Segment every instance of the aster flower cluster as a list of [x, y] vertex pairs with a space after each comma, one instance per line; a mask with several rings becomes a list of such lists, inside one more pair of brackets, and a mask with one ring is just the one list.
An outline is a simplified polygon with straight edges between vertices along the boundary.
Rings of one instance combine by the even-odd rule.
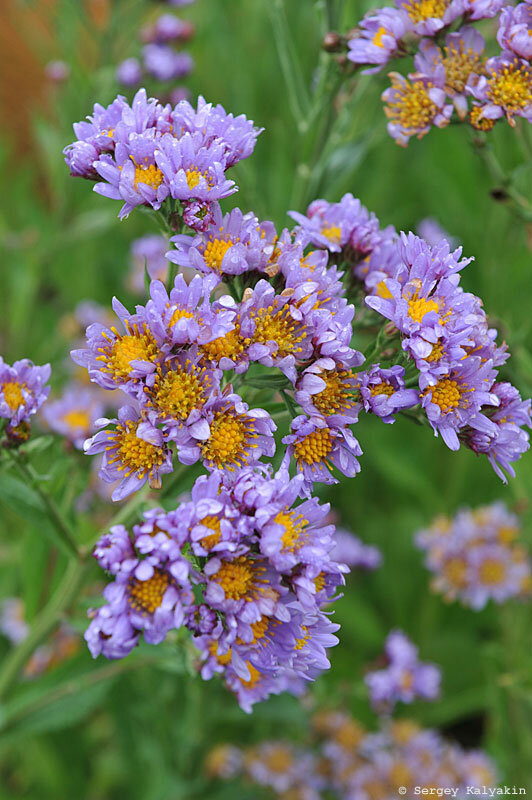
[[368, 672], [365, 677], [365, 681], [368, 688], [372, 704], [378, 711], [390, 713], [397, 702], [410, 703], [416, 699], [433, 700], [439, 696], [441, 675], [440, 669], [434, 664], [420, 661], [418, 657], [418, 649], [400, 630], [390, 632], [386, 640], [385, 649], [386, 668]]
[[457, 600], [475, 610], [481, 610], [491, 599], [498, 604], [512, 598], [529, 598], [532, 587], [532, 567], [528, 551], [518, 540], [521, 525], [519, 518], [508, 510], [502, 501], [475, 510], [462, 509], [452, 518], [438, 517], [428, 529], [418, 532], [415, 537], [416, 545], [426, 553], [426, 566], [435, 575], [431, 585], [435, 591], [444, 595], [447, 600]]
[[270, 469], [248, 467], [235, 474], [218, 470], [197, 479], [189, 499], [172, 511], [152, 509], [144, 513], [142, 522], [134, 526], [132, 538], [122, 525], [115, 526], [97, 542], [94, 554], [100, 565], [115, 578], [104, 590], [105, 605], [89, 613], [92, 619], [85, 636], [93, 657], [122, 658], [128, 654], [143, 636], [147, 643], [156, 644], [164, 640], [170, 631], [185, 627], [191, 631], [200, 655], [200, 670], [204, 680], [220, 673], [244, 710], [249, 711], [255, 702], [286, 690], [301, 694], [308, 683], [330, 666], [326, 650], [337, 643], [337, 626], [322, 607], [331, 602], [349, 567], [332, 559], [334, 526], [323, 523], [330, 508], [314, 499], [297, 503], [303, 477], [290, 478], [285, 470], [273, 475]]
[[11, 365], [7, 364], [0, 355], [0, 420], [4, 420], [6, 434], [11, 442], [21, 442], [26, 440], [30, 433], [30, 420], [39, 410], [50, 394], [50, 387], [46, 385], [50, 377], [51, 371], [50, 365], [36, 366], [30, 359], [23, 359], [15, 362]]
[[[396, 71], [390, 72], [391, 85], [382, 95], [388, 120], [388, 131], [398, 144], [406, 146], [412, 136], [423, 137], [433, 126], [444, 127], [449, 123], [455, 111], [459, 121], [467, 121], [477, 130], [490, 131], [497, 120], [504, 117], [514, 126], [516, 116], [532, 121], [532, 77], [530, 36], [532, 32], [532, 7], [528, 1], [515, 6], [505, 0], [439, 0], [427, 3], [423, 0], [396, 0], [395, 6], [382, 8], [369, 13], [345, 38], [347, 57], [356, 67], [366, 66], [365, 73], [379, 72], [393, 60], [414, 55], [414, 71], [406, 76]], [[485, 53], [486, 44], [482, 34], [473, 26], [476, 21], [498, 17], [497, 41], [502, 50], [490, 58]]]
[[146, 25], [139, 31], [139, 38], [143, 44], [140, 57], [130, 57], [121, 62], [116, 69], [116, 81], [124, 87], [137, 87], [146, 79], [153, 78], [160, 84], [171, 84], [170, 98], [174, 103], [186, 98], [188, 92], [183, 86], [175, 87], [175, 81], [185, 78], [193, 69], [193, 60], [189, 53], [179, 48], [194, 36], [194, 25], [172, 13], [165, 12], [159, 15], [154, 22]]
[[123, 201], [120, 217], [126, 217], [136, 206], [145, 205], [158, 210], [167, 199], [165, 210], [172, 206], [172, 215], [179, 208], [183, 214], [204, 217], [209, 211], [212, 202], [228, 196], [237, 190], [234, 182], [226, 177], [226, 170], [252, 153], [259, 130], [244, 116], [235, 117], [220, 106], [213, 106], [200, 97], [196, 109], [183, 99], [173, 107], [169, 104], [163, 105], [153, 98], [148, 99], [144, 89], [139, 89], [130, 105], [120, 95], [106, 108], [96, 103], [92, 117], [73, 126], [78, 140], [64, 148], [65, 159], [72, 175], [98, 181], [93, 190], [106, 197]]
[[[391, 420], [387, 413], [419, 405], [436, 434], [440, 434], [449, 448], [456, 451], [462, 443], [478, 454], [486, 454], [496, 473], [506, 482], [505, 472], [514, 476], [513, 464], [529, 447], [529, 434], [523, 429], [530, 426], [530, 400], [522, 400], [517, 389], [507, 382], [499, 380], [498, 371], [509, 357], [507, 346], [496, 343], [497, 331], [490, 326], [480, 298], [464, 291], [460, 285], [460, 272], [472, 259], [462, 258], [462, 248], [452, 250], [444, 238], [432, 246], [412, 233], [398, 235], [392, 228], [380, 229], [376, 218], [347, 195], [338, 203], [314, 202], [305, 215], [294, 215], [301, 226], [298, 235], [329, 251], [340, 267], [350, 269], [356, 279], [363, 283], [366, 306], [390, 321], [384, 349], [391, 359], [391, 367], [372, 366], [358, 382], [364, 408], [380, 415], [385, 422]], [[387, 385], [380, 395], [375, 387], [381, 381]], [[334, 230], [334, 242], [323, 235]], [[394, 351], [394, 337], [401, 341]], [[416, 391], [404, 387], [417, 384]]]
[[497, 785], [497, 771], [492, 761], [480, 750], [465, 750], [457, 744], [446, 741], [436, 730], [422, 728], [411, 720], [382, 721], [377, 732], [369, 731], [357, 720], [343, 712], [326, 710], [315, 713], [312, 722], [312, 733], [308, 740], [299, 746], [281, 739], [261, 742], [242, 749], [228, 743], [217, 746], [206, 756], [206, 771], [212, 778], [231, 779], [242, 777], [279, 800], [319, 800], [325, 796], [339, 800], [367, 800], [371, 798], [391, 798], [396, 796], [398, 787], [405, 787], [407, 796], [413, 796], [414, 787], [426, 788], [429, 795], [431, 787], [452, 787], [458, 798], [469, 797], [468, 788]]

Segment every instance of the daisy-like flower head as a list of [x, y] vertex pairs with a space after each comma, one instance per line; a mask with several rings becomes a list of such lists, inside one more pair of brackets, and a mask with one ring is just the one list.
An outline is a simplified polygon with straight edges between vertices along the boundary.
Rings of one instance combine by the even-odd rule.
[[357, 377], [358, 387], [362, 403], [366, 412], [371, 412], [381, 417], [385, 423], [393, 423], [395, 419], [395, 413], [399, 410], [412, 407], [419, 402], [419, 393], [413, 389], [405, 389], [404, 380], [404, 367], [397, 365], [387, 369], [381, 368], [379, 364], [374, 364], [367, 372], [359, 373]]
[[124, 333], [120, 333], [116, 327], [93, 323], [87, 329], [87, 348], [70, 351], [72, 359], [76, 364], [87, 369], [91, 380], [105, 389], [114, 389], [119, 388], [134, 394], [147, 376], [155, 372], [157, 364], [162, 362], [166, 353], [160, 348], [154, 333], [147, 320], [147, 316], [141, 307], [137, 307], [138, 313], [132, 315], [117, 299], [113, 298], [113, 310], [122, 322]]
[[308, 295], [309, 289], [290, 290], [285, 294], [278, 295], [268, 281], [260, 280], [242, 303], [240, 309], [240, 332], [249, 342], [247, 353], [250, 361], [257, 361], [266, 366], [276, 366], [283, 371], [293, 383], [296, 379], [296, 363], [304, 362], [312, 353], [312, 342], [304, 314], [298, 306], [298, 302]]
[[50, 394], [50, 387], [44, 385], [50, 379], [51, 370], [50, 365], [36, 366], [28, 359], [24, 359], [14, 362], [12, 366], [6, 363], [0, 355], [0, 417], [8, 419], [11, 427], [15, 428], [25, 422], [38, 411]]
[[361, 455], [362, 451], [358, 442], [348, 427], [335, 417], [330, 417], [326, 419], [312, 418], [300, 415], [291, 422], [291, 433], [283, 438], [282, 442], [288, 446], [283, 462], [287, 469], [292, 458], [294, 459], [298, 472], [302, 473], [307, 491], [311, 492], [314, 481], [330, 484], [338, 482], [331, 472], [331, 467], [335, 466], [340, 472], [348, 477], [353, 477], [361, 470], [357, 457]]
[[114, 155], [102, 154], [94, 166], [98, 174], [104, 181], [95, 184], [94, 191], [111, 199], [123, 200], [124, 204], [118, 214], [121, 219], [126, 218], [137, 205], [148, 205], [157, 210], [169, 194], [169, 186], [161, 170], [157, 165], [155, 157], [159, 142], [155, 128], [141, 133], [129, 133], [125, 141], [120, 140], [116, 142]]
[[107, 585], [103, 593], [107, 603], [96, 611], [84, 637], [94, 658], [101, 654], [109, 658], [123, 658], [137, 643], [141, 632], [148, 643], [157, 644], [164, 640], [169, 630], [181, 627], [185, 618], [185, 609], [193, 603], [193, 595], [186, 578], [181, 582], [177, 581], [164, 563], [159, 563], [156, 558], [149, 557], [142, 560], [130, 559], [117, 574], [114, 582]]
[[93, 115], [88, 117], [86, 121], [74, 123], [73, 128], [78, 140], [64, 148], [65, 162], [69, 167], [71, 175], [93, 179], [97, 179], [97, 173], [93, 165], [102, 152], [113, 152], [115, 144], [114, 135], [117, 123], [121, 120], [124, 109], [127, 105], [125, 98], [118, 96], [108, 107], [104, 107], [99, 104], [94, 105]]
[[83, 443], [92, 434], [97, 419], [101, 418], [103, 411], [103, 406], [100, 396], [90, 389], [74, 385], [70, 388], [67, 388], [63, 395], [56, 400], [45, 405], [43, 409], [43, 417], [51, 429], [63, 436], [73, 443], [76, 448], [83, 449]]
[[180, 352], [177, 356], [168, 359], [161, 368], [158, 364], [156, 373], [150, 376], [149, 385], [143, 387], [144, 394], [143, 405], [150, 410], [150, 416], [159, 423], [163, 423], [166, 431], [196, 422], [201, 417], [202, 409], [213, 393], [218, 393], [219, 381], [216, 374], [199, 363], [195, 349]]
[[335, 528], [331, 525], [324, 525], [323, 522], [329, 510], [329, 505], [321, 506], [315, 498], [310, 499], [293, 508], [292, 506], [302, 490], [303, 477], [299, 475], [287, 483], [286, 487], [275, 495], [271, 502], [258, 509], [255, 515], [257, 528], [260, 533], [259, 546], [261, 552], [265, 555], [278, 571], [288, 573], [298, 564], [311, 564], [321, 566], [324, 560], [328, 561], [328, 553], [333, 547], [332, 534]]
[[115, 142], [121, 141], [126, 144], [132, 134], [142, 134], [146, 133], [151, 137], [156, 138], [172, 130], [171, 105], [162, 106], [156, 98], [148, 98], [145, 88], [141, 88], [136, 93], [130, 106], [127, 102], [123, 107], [120, 120], [116, 123], [114, 135]]
[[486, 74], [478, 76], [473, 74], [468, 81], [467, 90], [480, 104], [481, 109], [477, 114], [474, 120], [478, 123], [483, 119], [494, 121], [505, 116], [510, 125], [515, 126], [515, 116], [523, 117], [530, 122], [532, 118], [532, 68], [528, 62], [518, 56], [513, 52], [505, 50], [499, 56], [488, 59], [486, 63]]
[[175, 436], [178, 449], [178, 459], [185, 464], [192, 464], [200, 460], [210, 470], [219, 469], [233, 471], [258, 461], [263, 455], [270, 457], [275, 453], [275, 442], [273, 436], [276, 426], [268, 413], [262, 409], [250, 409], [239, 396], [231, 391], [231, 386], [227, 386], [222, 395], [213, 395], [204, 406], [202, 415], [199, 420], [177, 432]]
[[207, 582], [204, 594], [205, 600], [211, 607], [249, 624], [259, 621], [263, 617], [270, 617], [280, 615], [281, 619], [286, 618], [286, 611], [279, 601], [280, 597], [288, 591], [281, 585], [281, 576], [273, 569], [268, 560], [249, 553], [233, 557], [229, 556], [220, 557], [215, 554], [207, 562], [204, 569]]
[[208, 202], [219, 200], [232, 194], [238, 189], [234, 182], [225, 177], [226, 164], [223, 146], [216, 140], [205, 146], [200, 135], [187, 133], [178, 139], [169, 133], [158, 140], [155, 155], [157, 166], [163, 176], [172, 197], [180, 201], [197, 200]]
[[380, 240], [379, 221], [373, 213], [368, 211], [351, 193], [346, 193], [338, 203], [330, 203], [321, 199], [312, 202], [304, 215], [294, 211], [288, 213], [300, 225], [295, 230], [296, 240], [304, 246], [311, 243], [315, 246], [327, 249], [333, 253], [342, 252], [354, 262], [370, 253]]
[[424, 374], [420, 374], [420, 402], [436, 435], [440, 434], [448, 447], [452, 450], [459, 450], [458, 431], [468, 425], [482, 432], [490, 434], [496, 430], [496, 425], [479, 412], [480, 408], [485, 405], [497, 406], [500, 400], [491, 390], [496, 374], [490, 361], [482, 365], [480, 358], [470, 356], [457, 366], [447, 375], [436, 380]]
[[525, 581], [530, 581], [530, 563], [528, 558], [515, 560], [514, 550], [499, 544], [486, 544], [471, 549], [468, 554], [468, 569], [467, 584], [463, 591], [462, 600], [476, 610], [483, 608], [491, 598], [497, 603], [501, 603], [512, 597], [518, 596]]
[[497, 40], [503, 50], [511, 51], [521, 58], [528, 60], [532, 57], [532, 9], [530, 4], [526, 2], [522, 2], [515, 6], [507, 6], [502, 9], [499, 22], [499, 28], [497, 34]]
[[237, 208], [222, 216], [219, 204], [215, 204], [213, 221], [198, 235], [194, 237], [182, 235], [176, 236], [171, 240], [177, 249], [168, 252], [168, 258], [182, 267], [192, 268], [205, 273], [236, 275], [253, 270], [263, 273], [272, 255], [277, 237], [273, 223], [267, 222], [260, 223], [253, 213], [244, 214]]
[[200, 135], [206, 147], [216, 139], [222, 150], [223, 156], [228, 168], [251, 155], [254, 149], [257, 137], [263, 129], [255, 127], [253, 121], [249, 120], [243, 115], [235, 116], [227, 113], [222, 106], [207, 103], [201, 95], [195, 109], [185, 100], [180, 102], [175, 108], [172, 116], [175, 131], [189, 132]]
[[411, 136], [421, 138], [429, 132], [432, 126], [445, 127], [449, 122], [454, 107], [446, 103], [446, 94], [443, 88], [430, 79], [415, 74], [410, 75], [408, 79], [396, 72], [390, 73], [391, 85], [382, 95], [382, 99], [386, 104], [384, 110], [388, 120], [388, 132], [400, 146], [407, 146]]
[[93, 550], [93, 555], [103, 569], [114, 575], [118, 574], [122, 569], [124, 564], [128, 570], [132, 559], [136, 558], [132, 543], [127, 529], [122, 525], [116, 525], [111, 527], [110, 532], [101, 536]]
[[401, 39], [413, 27], [405, 11], [395, 8], [383, 7], [375, 13], [365, 17], [360, 24], [360, 35], [356, 36], [348, 41], [348, 59], [357, 64], [376, 64], [373, 68], [365, 70], [365, 74], [370, 74], [380, 71], [400, 48]]
[[234, 314], [232, 310], [227, 310], [222, 306], [217, 308], [215, 313], [211, 307], [210, 296], [218, 281], [214, 275], [205, 276], [195, 275], [188, 285], [182, 274], [177, 274], [174, 285], [169, 294], [161, 281], [153, 281], [150, 286], [150, 299], [147, 304], [145, 313], [161, 345], [166, 342], [170, 346], [195, 344], [202, 345], [208, 343], [232, 330]]
[[[250, 341], [241, 334], [239, 307], [230, 295], [225, 295], [212, 303], [211, 310], [217, 322], [218, 316], [223, 326], [223, 332], [211, 340], [199, 345], [198, 353], [203, 362], [213, 368], [217, 368], [223, 371], [230, 370], [240, 373], [247, 371], [249, 364], [249, 358], [247, 350]], [[220, 330], [217, 326], [214, 330]]]
[[433, 664], [422, 662], [418, 659], [418, 650], [401, 631], [392, 631], [387, 638], [385, 648], [389, 666], [385, 669], [367, 673], [365, 679], [372, 703], [376, 707], [391, 710], [398, 701], [406, 703], [412, 702], [417, 698], [428, 700], [433, 700], [438, 696], [441, 673], [439, 668]]
[[468, 110], [467, 98], [465, 88], [471, 74], [484, 74], [484, 60], [483, 56], [485, 45], [484, 37], [473, 27], [464, 27], [458, 31], [447, 35], [443, 51], [430, 39], [425, 39], [420, 42], [418, 53], [415, 58], [415, 66], [419, 73], [433, 80], [436, 85], [442, 85], [447, 95], [451, 98], [460, 118], [464, 119]]
[[295, 399], [308, 416], [318, 415], [326, 418], [330, 416], [341, 417], [348, 423], [357, 421], [360, 407], [360, 401], [358, 389], [358, 379], [351, 369], [346, 369], [337, 364], [332, 358], [319, 358], [302, 372], [296, 385]]
[[112, 498], [115, 501], [121, 500], [133, 492], [139, 490], [148, 480], [152, 488], [160, 488], [162, 475], [172, 471], [172, 454], [164, 442], [162, 431], [147, 422], [141, 422], [137, 411], [131, 406], [125, 405], [118, 411], [118, 419], [103, 419], [98, 422], [102, 427], [112, 422], [116, 426], [114, 430], [102, 430], [85, 442], [84, 449], [88, 455], [104, 452], [102, 464], [100, 470], [100, 476], [105, 482], [110, 483], [120, 480], [119, 486], [113, 491]]
[[404, 10], [408, 16], [411, 30], [418, 35], [433, 36], [440, 30], [450, 24], [464, 13], [464, 0], [396, 0], [397, 8]]

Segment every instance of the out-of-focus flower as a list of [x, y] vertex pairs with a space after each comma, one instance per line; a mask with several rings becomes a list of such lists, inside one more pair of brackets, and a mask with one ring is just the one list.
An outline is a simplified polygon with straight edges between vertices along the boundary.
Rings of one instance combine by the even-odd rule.
[[66, 62], [59, 60], [51, 60], [45, 66], [45, 75], [51, 82], [59, 84], [67, 81], [70, 76], [71, 71], [70, 67]]
[[0, 417], [7, 419], [12, 427], [16, 427], [30, 419], [40, 408], [49, 396], [50, 387], [45, 386], [50, 377], [51, 371], [50, 365], [36, 366], [28, 359], [24, 359], [14, 362], [12, 366], [6, 363], [0, 355]]
[[142, 79], [142, 68], [140, 62], [137, 58], [130, 57], [121, 62], [116, 69], [116, 79], [118, 83], [125, 87], [133, 87], [139, 85]]
[[175, 51], [172, 47], [164, 44], [156, 44], [155, 43], [144, 46], [142, 53], [144, 66], [147, 72], [158, 80], [163, 82], [180, 79], [189, 74], [193, 68], [193, 61], [191, 56], [187, 53]]
[[43, 417], [51, 429], [63, 436], [73, 443], [76, 448], [82, 449], [84, 441], [93, 433], [96, 421], [103, 415], [103, 405], [101, 396], [90, 389], [73, 385], [65, 391], [61, 397], [54, 401], [47, 403], [43, 409]]
[[130, 270], [129, 283], [132, 289], [140, 294], [144, 292], [146, 271], [151, 280], [165, 281], [167, 276], [168, 264], [165, 254], [168, 248], [167, 238], [161, 235], [154, 234], [144, 236], [133, 241], [130, 250]]

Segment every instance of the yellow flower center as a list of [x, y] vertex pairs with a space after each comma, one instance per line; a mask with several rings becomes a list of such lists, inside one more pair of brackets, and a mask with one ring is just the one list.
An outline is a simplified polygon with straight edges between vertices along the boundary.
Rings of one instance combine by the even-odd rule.
[[425, 83], [419, 80], [399, 82], [397, 78], [392, 77], [392, 86], [396, 91], [395, 99], [388, 102], [385, 113], [391, 121], [407, 131], [415, 132], [427, 128], [432, 122], [437, 113], [437, 107], [428, 95], [428, 91], [432, 86], [431, 82]]
[[453, 91], [460, 94], [464, 92], [465, 86], [471, 73], [481, 74], [483, 71], [483, 60], [479, 54], [471, 48], [465, 50], [463, 42], [460, 42], [458, 47], [448, 46], [444, 48], [444, 55], [442, 61], [445, 68], [446, 76], [446, 89]]
[[415, 293], [409, 300], [408, 298], [409, 315], [414, 322], [421, 323], [425, 315], [430, 312], [434, 311], [439, 312], [439, 305], [437, 301], [431, 298], [418, 298], [418, 292]]
[[459, 557], [453, 557], [448, 559], [447, 559], [443, 566], [443, 573], [448, 582], [453, 586], [459, 588], [463, 588], [466, 584], [466, 577], [467, 565], [464, 559]]
[[382, 382], [371, 386], [370, 391], [372, 396], [384, 395], [389, 396], [393, 395], [395, 391], [391, 384], [384, 382]]
[[139, 183], [145, 184], [155, 189], [159, 187], [163, 181], [164, 177], [162, 172], [154, 164], [146, 165], [138, 164], [132, 159], [135, 166], [135, 172], [134, 185], [137, 192]]
[[444, 348], [442, 342], [438, 342], [434, 344], [433, 343], [431, 353], [426, 357], [426, 361], [433, 362], [439, 361], [442, 357], [444, 352]]
[[147, 390], [151, 404], [164, 414], [177, 420], [186, 420], [194, 409], [198, 409], [202, 407], [208, 398], [209, 391], [211, 384], [204, 368], [195, 365], [187, 360], [184, 365], [176, 365], [165, 376], [159, 371], [153, 390]]
[[203, 254], [204, 259], [207, 266], [219, 272], [221, 271], [222, 261], [227, 251], [233, 246], [234, 242], [230, 240], [218, 239], [209, 240], [205, 248]]
[[288, 305], [277, 311], [273, 305], [266, 308], [262, 308], [252, 314], [255, 324], [255, 329], [251, 341], [255, 343], [267, 344], [274, 341], [278, 348], [276, 358], [283, 358], [289, 355], [301, 352], [300, 342], [304, 340], [306, 334], [305, 329], [301, 329], [300, 324], [291, 317]]
[[228, 652], [224, 654], [218, 654], [218, 646], [216, 640], [210, 642], [208, 646], [211, 653], [216, 659], [220, 665], [224, 666], [228, 664], [231, 660], [232, 655], [231, 648], [229, 648]]
[[482, 106], [473, 106], [470, 111], [469, 120], [472, 127], [478, 130], [487, 131], [491, 130], [494, 126], [496, 120], [491, 119], [481, 116], [483, 110]]
[[409, 16], [413, 23], [423, 22], [431, 18], [441, 19], [446, 11], [448, 4], [448, 0], [419, 0], [416, 2], [413, 0], [405, 6]]
[[233, 470], [246, 464], [248, 459], [247, 448], [254, 447], [250, 440], [257, 438], [254, 422], [252, 419], [231, 410], [223, 410], [216, 413], [210, 425], [210, 436], [201, 446], [203, 459], [219, 469]]
[[325, 585], [325, 576], [323, 572], [321, 572], [314, 580], [314, 585], [317, 593], [321, 592], [324, 589]]
[[88, 411], [83, 409], [68, 411], [62, 418], [64, 423], [72, 430], [89, 430], [90, 426], [90, 416]]
[[249, 680], [239, 679], [243, 686], [247, 688], [253, 688], [260, 680], [262, 676], [260, 672], [248, 661], [245, 661], [246, 665], [248, 668], [250, 675]]
[[173, 313], [169, 323], [172, 328], [180, 319], [194, 319], [194, 313], [185, 309], [177, 308]]
[[28, 390], [26, 385], [17, 381], [10, 381], [5, 383], [2, 387], [4, 398], [11, 411], [17, 410], [24, 402], [22, 391], [24, 389]]
[[282, 774], [288, 771], [293, 766], [293, 758], [291, 753], [281, 745], [276, 745], [270, 749], [268, 753], [264, 755], [264, 762], [268, 769], [275, 773]]
[[265, 571], [264, 567], [259, 565], [251, 559], [241, 556], [232, 561], [224, 561], [213, 579], [221, 586], [224, 591], [226, 598], [236, 600], [244, 598], [252, 599], [257, 596], [259, 587], [256, 585], [263, 582], [260, 577]]
[[144, 581], [132, 578], [130, 581], [128, 590], [130, 606], [135, 610], [145, 614], [153, 614], [162, 604], [163, 598], [169, 583], [169, 577], [166, 572], [156, 569], [152, 577]]
[[516, 64], [508, 64], [498, 73], [493, 70], [488, 82], [487, 94], [490, 101], [496, 105], [502, 106], [510, 113], [519, 111], [532, 103], [532, 69]]
[[294, 551], [302, 545], [302, 539], [307, 522], [302, 515], [296, 515], [296, 511], [289, 511], [287, 509], [279, 512], [274, 519], [274, 522], [284, 527], [285, 531], [280, 538], [284, 549]]
[[205, 179], [210, 188], [214, 182], [212, 177], [206, 172], [202, 172], [194, 168], [186, 170], [186, 174], [187, 182], [190, 190], [192, 190], [198, 186], [202, 177]]
[[383, 37], [387, 32], [385, 28], [381, 25], [376, 32], [372, 40], [373, 45], [383, 48], [383, 43], [382, 41]]
[[108, 341], [113, 343], [110, 350], [99, 347], [97, 360], [102, 361], [102, 371], [110, 373], [117, 380], [126, 381], [129, 377], [132, 368], [131, 361], [138, 360], [142, 361], [155, 362], [159, 353], [158, 347], [151, 333], [146, 329], [139, 329], [137, 324], [132, 325], [126, 320], [125, 326], [128, 333], [121, 336], [113, 326], [111, 330], [115, 337], [114, 342], [104, 331], [102, 335]]
[[430, 394], [432, 403], [438, 405], [443, 413], [447, 413], [453, 408], [461, 406], [462, 391], [457, 382], [450, 378], [442, 378], [434, 386], [430, 386], [422, 393], [424, 397]]
[[377, 284], [376, 291], [378, 296], [384, 299], [389, 299], [393, 297], [384, 280], [382, 280]]
[[209, 515], [202, 519], [199, 523], [213, 531], [213, 533], [201, 538], [200, 543], [205, 550], [209, 551], [217, 544], [218, 544], [221, 538], [221, 521], [217, 516]]
[[116, 448], [116, 452], [109, 461], [110, 464], [115, 464], [118, 471], [124, 471], [126, 476], [137, 473], [140, 480], [148, 473], [162, 464], [165, 458], [165, 454], [163, 449], [137, 437], [137, 423], [130, 420], [123, 425], [119, 423], [110, 437], [110, 443], [107, 447], [108, 451]]
[[341, 240], [341, 229], [339, 226], [331, 225], [326, 225], [321, 228], [321, 235], [322, 235], [334, 244], [339, 244]]
[[312, 402], [314, 406], [319, 412], [325, 416], [347, 411], [355, 406], [355, 402], [354, 397], [356, 392], [352, 386], [346, 382], [353, 378], [353, 374], [351, 370], [330, 370], [319, 373], [319, 377], [326, 382], [326, 388], [320, 392], [312, 396]]
[[497, 585], [503, 582], [506, 576], [506, 568], [504, 564], [497, 560], [493, 559], [486, 559], [482, 564], [479, 570], [480, 579], [482, 583], [490, 585]]
[[236, 327], [223, 336], [217, 338], [201, 346], [201, 351], [209, 360], [218, 362], [221, 358], [229, 358], [236, 361], [244, 350], [246, 342], [241, 336], [238, 325]]
[[517, 537], [518, 533], [518, 529], [514, 526], [500, 526], [498, 530], [498, 538], [501, 543], [505, 544], [509, 544], [515, 541]]
[[301, 440], [294, 443], [294, 453], [295, 457], [298, 462], [304, 462], [308, 465], [318, 463], [326, 459], [332, 450], [333, 444], [333, 440], [329, 428], [321, 428], [313, 431]]

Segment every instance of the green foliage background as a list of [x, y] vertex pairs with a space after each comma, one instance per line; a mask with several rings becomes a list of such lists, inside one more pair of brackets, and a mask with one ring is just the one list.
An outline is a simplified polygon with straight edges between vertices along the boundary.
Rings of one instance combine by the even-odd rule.
[[[321, 494], [333, 503], [343, 525], [383, 550], [384, 566], [373, 574], [354, 574], [335, 610], [342, 627], [340, 644], [332, 654], [332, 670], [313, 687], [312, 703], [347, 707], [369, 726], [374, 725], [363, 684], [364, 667], [378, 656], [390, 627], [402, 627], [420, 646], [422, 657], [441, 663], [444, 675], [442, 701], [406, 709], [423, 724], [440, 726], [467, 744], [485, 747], [499, 763], [503, 779], [522, 786], [530, 783], [532, 770], [532, 616], [529, 605], [512, 604], [475, 613], [431, 595], [421, 555], [413, 546], [412, 534], [438, 514], [499, 499], [523, 509], [524, 539], [531, 544], [532, 522], [528, 501], [532, 475], [532, 459], [524, 457], [510, 486], [504, 487], [486, 462], [467, 452], [451, 453], [427, 431], [401, 421], [391, 427], [369, 419], [357, 431], [364, 452], [361, 475]], [[382, 76], [364, 78], [342, 112], [335, 153], [316, 182], [316, 159], [305, 157], [305, 140], [294, 119], [280, 66], [272, 19], [277, 0], [199, 0], [181, 13], [197, 23], [197, 35], [189, 47], [197, 64], [188, 84], [192, 92], [248, 116], [265, 128], [252, 158], [235, 168], [240, 193], [230, 201], [284, 226], [287, 208], [302, 210], [315, 195], [335, 200], [350, 190], [386, 224], [409, 230], [423, 217], [433, 216], [477, 258], [463, 273], [463, 287], [479, 295], [514, 355], [505, 374], [528, 396], [531, 392], [531, 257], [526, 226], [492, 198], [493, 183], [471, 148], [469, 132], [458, 125], [435, 132], [403, 151], [387, 136], [379, 96], [387, 80]], [[280, 734], [302, 740], [308, 722], [299, 704], [289, 696], [274, 697], [246, 717], [218, 682], [204, 683], [192, 674], [186, 650], [174, 642], [154, 648], [143, 646], [121, 664], [93, 663], [85, 649], [36, 682], [21, 681], [0, 710], [0, 797], [60, 800], [73, 797], [91, 800], [183, 800], [257, 797], [257, 790], [208, 782], [201, 764], [211, 746], [222, 741], [248, 742]], [[152, 220], [139, 212], [120, 224], [117, 204], [96, 196], [86, 182], [69, 179], [60, 151], [72, 138], [71, 123], [89, 113], [94, 101], [109, 103], [116, 93], [113, 68], [122, 57], [135, 54], [138, 23], [155, 10], [153, 2], [113, 2], [110, 25], [96, 37], [98, 52], [89, 68], [79, 61], [79, 44], [90, 25], [81, 3], [61, 0], [54, 11], [57, 55], [72, 66], [72, 78], [51, 96], [52, 112], [34, 112], [35, 158], [18, 158], [6, 119], [1, 147], [2, 313], [0, 317], [1, 350], [8, 361], [23, 357], [54, 364], [53, 387], [58, 389], [66, 379], [66, 345], [57, 321], [87, 297], [107, 306], [114, 293], [130, 306], [137, 300], [124, 288], [130, 241], [151, 229]], [[2, 521], [0, 593], [24, 596], [30, 623], [54, 589], [64, 583], [65, 555], [50, 558], [54, 534], [31, 487], [12, 481], [4, 465], [0, 474]], [[360, 3], [286, 1], [289, 26], [305, 84], [310, 86], [319, 58], [321, 37], [331, 21], [345, 31], [367, 10]], [[64, 513], [87, 481], [87, 465], [82, 456], [71, 456], [82, 471], [77, 479], [57, 440], [34, 458]], [[530, 197], [530, 162], [523, 163], [522, 132], [501, 124], [492, 135], [495, 150]], [[89, 541], [113, 511], [97, 522], [79, 517], [79, 542]], [[82, 632], [90, 598], [84, 594], [73, 621]], [[8, 653], [7, 640], [0, 640], [0, 654]]]

